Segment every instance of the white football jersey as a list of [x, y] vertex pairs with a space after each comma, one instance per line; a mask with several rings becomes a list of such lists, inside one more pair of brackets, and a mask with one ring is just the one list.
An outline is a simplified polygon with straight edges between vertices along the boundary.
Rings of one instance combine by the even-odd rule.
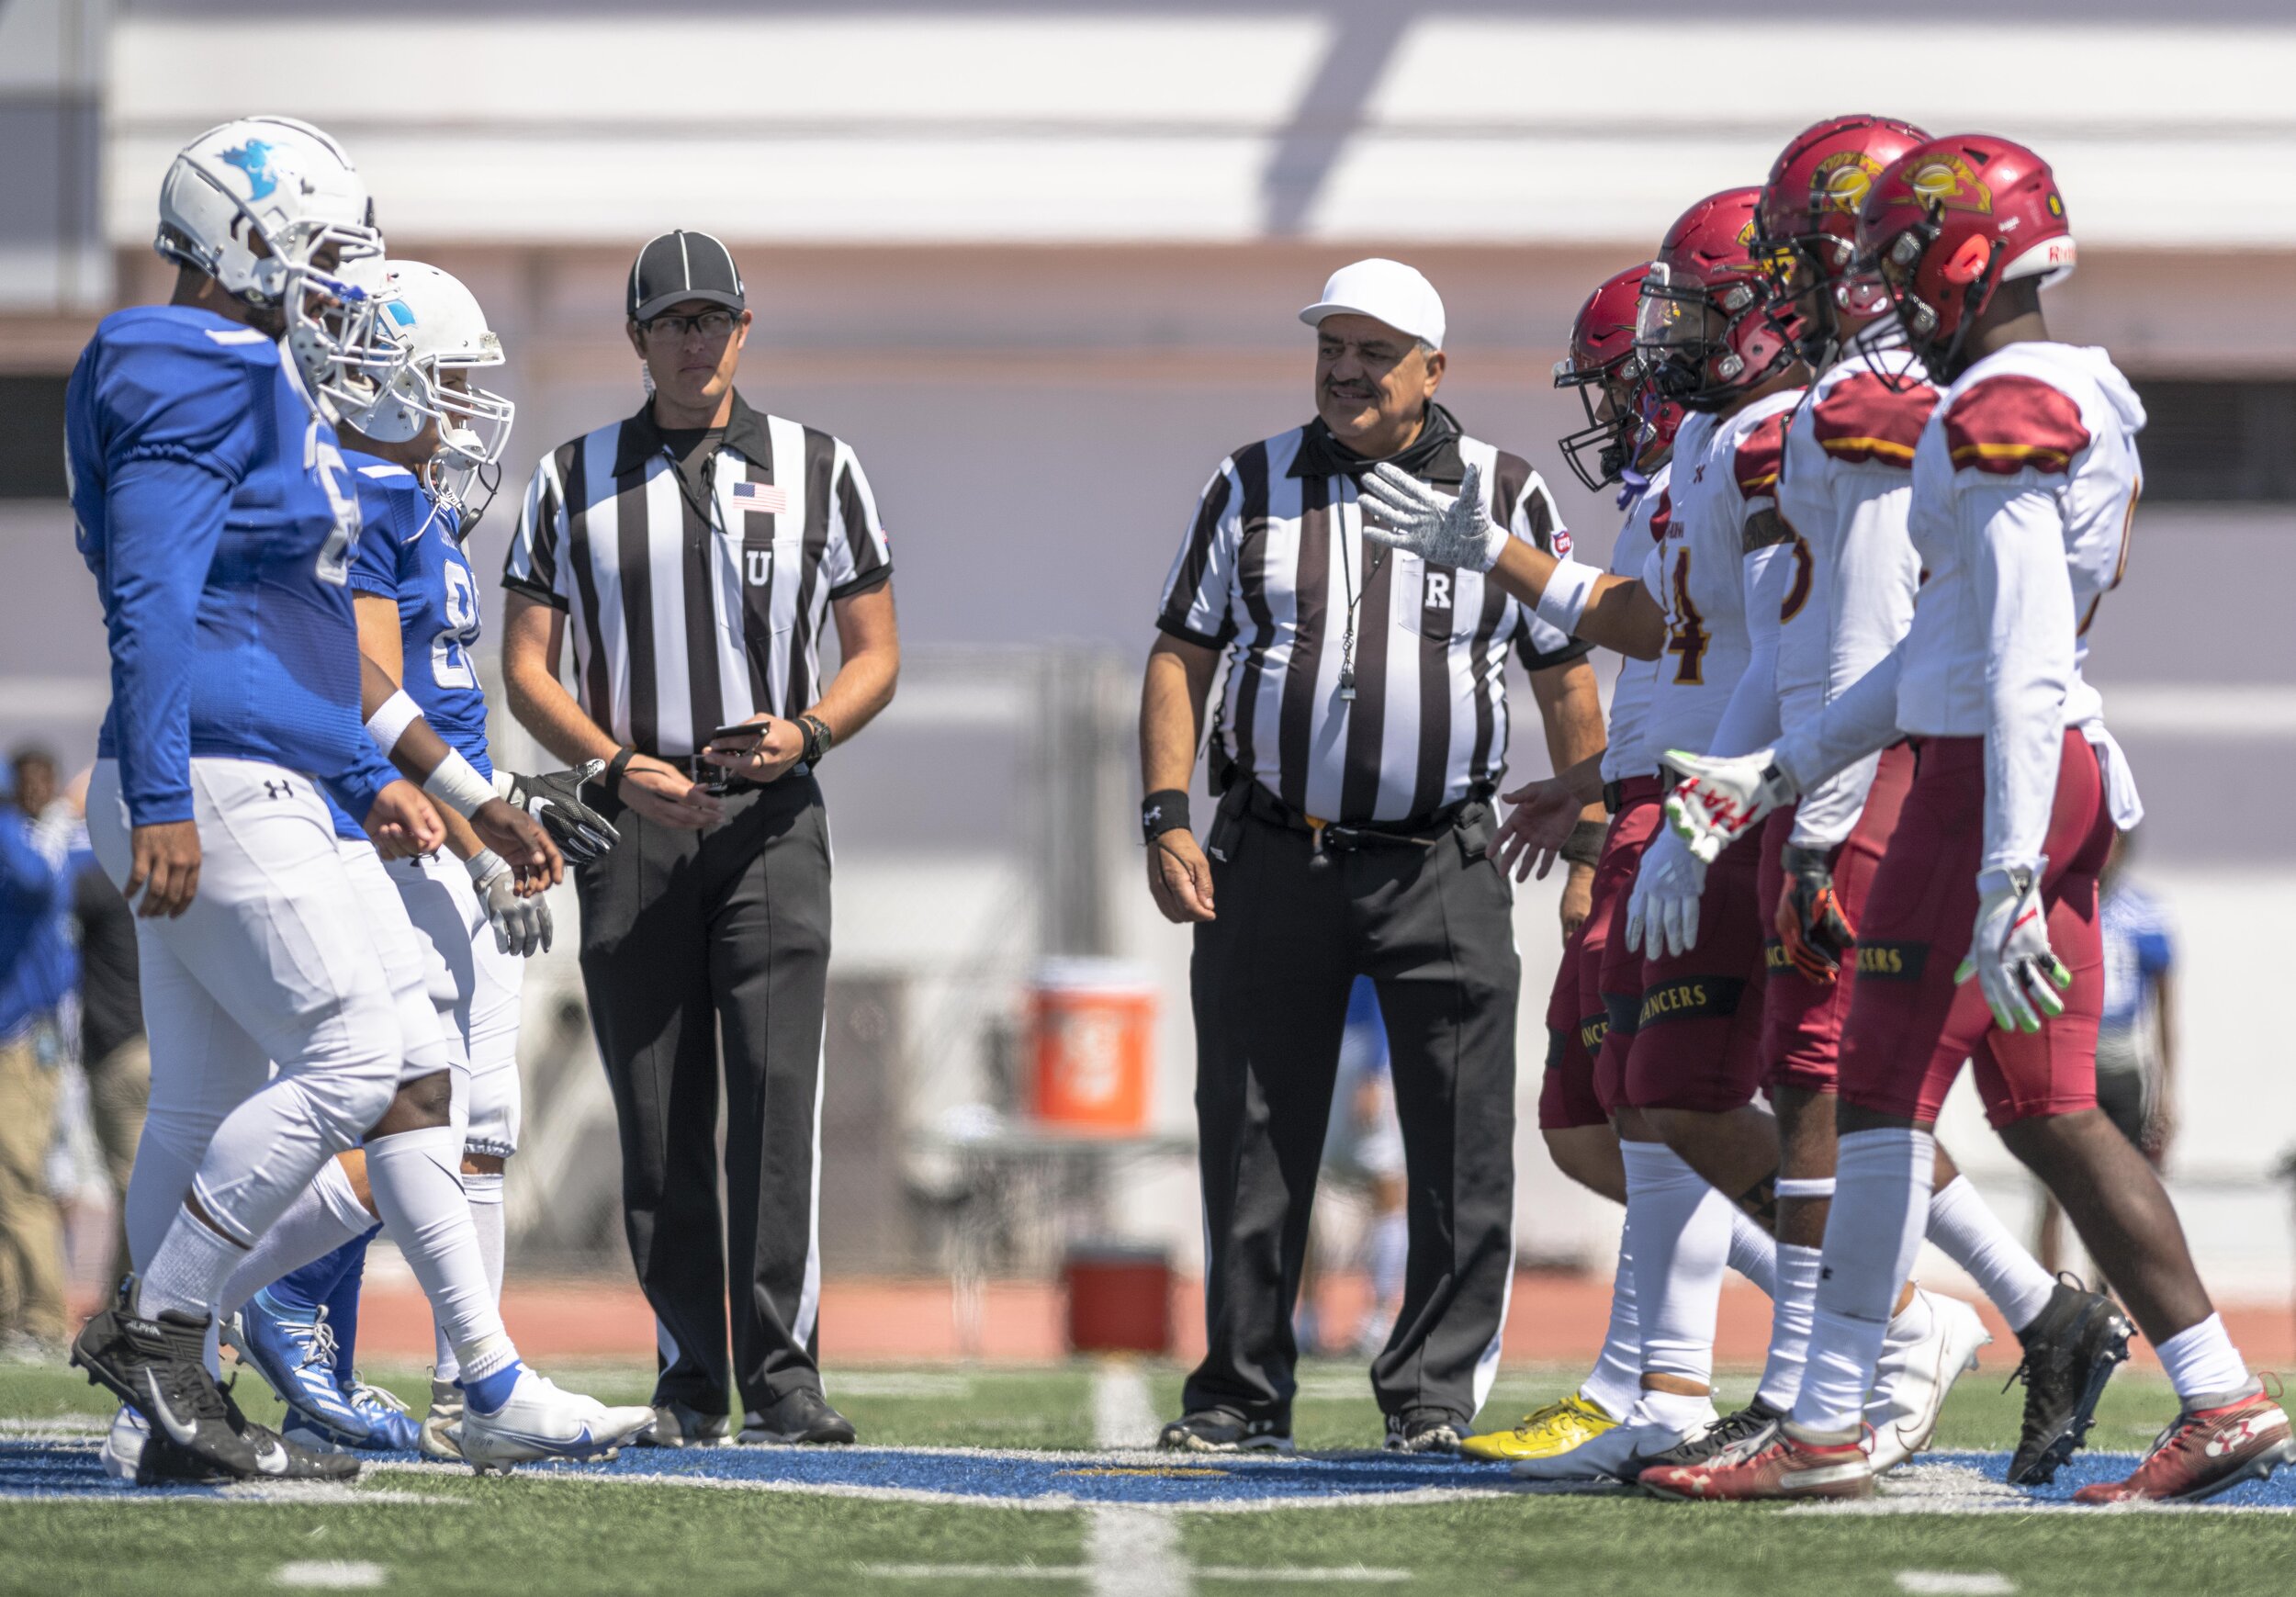
[[1644, 582], [1666, 612], [1669, 639], [1660, 658], [1646, 734], [1647, 753], [1655, 760], [1670, 748], [1705, 753], [1751, 651], [1745, 613], [1745, 523], [1756, 512], [1774, 506], [1785, 419], [1799, 399], [1798, 388], [1764, 397], [1726, 419], [1697, 412], [1685, 419], [1675, 438], [1669, 525], [1645, 567]]
[[2142, 478], [2134, 434], [2145, 424], [2142, 402], [2103, 350], [2049, 342], [2018, 343], [1975, 364], [1947, 388], [1923, 432], [1916, 455], [1908, 531], [1927, 577], [1909, 630], [1899, 689], [1899, 726], [1912, 736], [1983, 736], [1987, 725], [1987, 670], [1992, 648], [1975, 597], [1971, 540], [1983, 534], [1986, 520], [2031, 495], [2044, 502], [2060, 533], [2063, 580], [2070, 584], [2075, 633], [2070, 679], [2065, 685], [2065, 725], [2085, 725], [2101, 715], [2101, 700], [2080, 676], [2087, 632], [2103, 595], [2120, 581]]
[[[1660, 663], [1622, 656], [1613, 685], [1608, 717], [1607, 745], [1600, 768], [1605, 782], [1654, 773], [1659, 754], [1649, 749], [1644, 737], [1644, 727]], [[1632, 579], [1640, 576], [1672, 518], [1669, 492], [1671, 463], [1660, 466], [1631, 505], [1617, 537], [1608, 568], [1611, 574]]]
[[[1895, 332], [1870, 339], [1818, 377], [1789, 422], [1778, 492], [1779, 511], [1795, 535], [1794, 590], [1784, 607], [1776, 669], [1782, 726], [1788, 735], [1806, 725], [1890, 652], [1910, 626], [1921, 571], [1908, 526], [1915, 450], [1939, 395]], [[1872, 780], [1874, 759], [1869, 755], [1803, 795], [1793, 838], [1801, 847], [1829, 848], [1844, 840], [1855, 825]]]

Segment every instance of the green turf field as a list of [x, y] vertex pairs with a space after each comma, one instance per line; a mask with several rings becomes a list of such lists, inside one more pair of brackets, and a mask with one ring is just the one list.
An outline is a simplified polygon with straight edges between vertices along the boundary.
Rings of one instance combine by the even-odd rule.
[[[1898, 1514], [1851, 1517], [1825, 1512], [1675, 1505], [1638, 1499], [1506, 1498], [1377, 1507], [1279, 1508], [1221, 1513], [961, 1506], [615, 1481], [572, 1471], [527, 1471], [508, 1480], [383, 1466], [336, 1501], [275, 1503], [139, 1500], [131, 1494], [0, 1502], [0, 1592], [200, 1594], [276, 1592], [281, 1570], [315, 1580], [359, 1579], [395, 1591], [672, 1594], [1031, 1591], [1159, 1594], [1289, 1589], [1667, 1592], [1876, 1594], [1904, 1591], [2284, 1593], [2296, 1589], [2296, 1518], [2282, 1513]], [[871, 1444], [1086, 1449], [1095, 1438], [1095, 1370], [1080, 1365], [1027, 1371], [858, 1371], [830, 1389]], [[1296, 1425], [1302, 1448], [1366, 1447], [1379, 1433], [1359, 1370], [1324, 1364], [1306, 1372]], [[110, 1407], [73, 1373], [0, 1366], [0, 1414], [17, 1435], [84, 1426]], [[2005, 1365], [1966, 1378], [1955, 1393], [1938, 1439], [1943, 1449], [2004, 1448], [2013, 1437], [2018, 1400], [1998, 1391]], [[2108, 1394], [2094, 1445], [2119, 1452], [2141, 1449], [2171, 1406], [2165, 1387], [2124, 1376]], [[553, 1373], [609, 1400], [643, 1401], [649, 1371], [563, 1368]], [[1560, 1389], [1561, 1375], [1504, 1380], [1491, 1413], [1525, 1409]], [[1176, 1407], [1177, 1372], [1153, 1371], [1148, 1392], [1159, 1412]], [[418, 1371], [374, 1372], [404, 1394], [425, 1389]], [[249, 1411], [270, 1419], [277, 1408], [264, 1393]]]

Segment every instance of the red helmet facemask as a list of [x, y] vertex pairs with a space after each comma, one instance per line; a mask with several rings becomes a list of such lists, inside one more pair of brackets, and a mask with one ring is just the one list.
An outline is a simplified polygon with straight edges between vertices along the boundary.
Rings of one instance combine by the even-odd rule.
[[1773, 313], [1793, 312], [1797, 352], [1815, 368], [1830, 363], [1840, 340], [1835, 310], [1868, 318], [1888, 309], [1879, 287], [1856, 275], [1856, 229], [1860, 213], [1876, 178], [1896, 160], [1930, 140], [1929, 134], [1907, 122], [1853, 114], [1819, 122], [1796, 136], [1774, 161], [1758, 208], [1756, 253], [1773, 285]]
[[[1647, 265], [1638, 265], [1609, 277], [1590, 295], [1574, 321], [1567, 356], [1554, 365], [1554, 386], [1577, 391], [1589, 423], [1557, 441], [1575, 477], [1592, 492], [1620, 480], [1635, 461], [1641, 425], [1633, 397], [1641, 372], [1634, 343], [1638, 300]], [[1603, 414], [1603, 400], [1609, 400], [1610, 415]]]
[[1755, 213], [1761, 190], [1750, 186], [1720, 192], [1696, 203], [1674, 223], [1642, 282], [1635, 344], [1659, 397], [1694, 410], [1717, 411], [1795, 360], [1797, 318], [1770, 315], [1771, 286], [1754, 259]]
[[1949, 381], [1959, 371], [1968, 333], [2004, 281], [2038, 276], [2045, 287], [2071, 275], [2077, 253], [2052, 170], [2034, 152], [1988, 135], [1958, 135], [1927, 141], [1897, 160], [1875, 181], [1861, 212], [1857, 238], [1859, 269], [1877, 280], [1905, 326], [1908, 343], [1938, 381]]

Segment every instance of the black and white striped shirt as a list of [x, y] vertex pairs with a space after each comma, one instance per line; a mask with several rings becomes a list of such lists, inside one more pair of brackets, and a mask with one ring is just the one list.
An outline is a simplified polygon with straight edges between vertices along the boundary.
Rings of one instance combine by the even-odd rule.
[[[1231, 782], [1253, 776], [1297, 811], [1322, 820], [1357, 823], [1416, 818], [1498, 782], [1509, 733], [1503, 664], [1511, 647], [1530, 670], [1565, 663], [1586, 651], [1476, 573], [1435, 566], [1365, 543], [1353, 471], [1361, 469], [1318, 422], [1236, 451], [1214, 473], [1167, 580], [1157, 626], [1169, 635], [1230, 652], [1213, 736], [1233, 767]], [[1456, 493], [1467, 465], [1480, 465], [1481, 489], [1493, 520], [1545, 550], [1567, 553], [1570, 542], [1547, 486], [1523, 459], [1461, 434], [1446, 411], [1432, 407], [1427, 434], [1397, 462], [1428, 483]], [[1354, 700], [1343, 698], [1340, 678], [1350, 592], [1355, 593]]]
[[722, 441], [710, 464], [705, 501], [690, 493], [647, 405], [636, 414], [568, 443], [542, 459], [529, 486], [505, 566], [504, 587], [570, 613], [578, 697], [585, 712], [618, 741], [650, 754], [690, 756], [714, 729], [761, 712], [793, 718], [820, 696], [819, 641], [830, 602], [872, 590], [891, 578], [890, 550], [868, 482], [851, 448], [826, 433], [750, 410], [737, 394]]

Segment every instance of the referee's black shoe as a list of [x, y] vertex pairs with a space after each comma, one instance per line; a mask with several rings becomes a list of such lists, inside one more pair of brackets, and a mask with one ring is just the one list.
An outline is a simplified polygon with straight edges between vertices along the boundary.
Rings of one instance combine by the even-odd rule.
[[1191, 1411], [1162, 1427], [1156, 1446], [1163, 1451], [1217, 1453], [1266, 1452], [1290, 1454], [1295, 1450], [1289, 1429], [1272, 1420], [1249, 1420], [1231, 1410], [1217, 1408]]
[[854, 1426], [816, 1391], [803, 1389], [781, 1398], [769, 1410], [748, 1411], [736, 1441], [741, 1445], [794, 1445], [851, 1444], [857, 1439]]
[[2005, 1478], [2011, 1486], [2046, 1485], [2084, 1442], [2104, 1389], [2115, 1367], [2126, 1359], [2134, 1327], [2111, 1299], [2087, 1290], [2070, 1276], [2061, 1276], [2046, 1307], [2020, 1334], [2024, 1356], [2009, 1381], [2023, 1380], [2027, 1388], [2020, 1437]]
[[246, 1419], [206, 1369], [203, 1355], [208, 1321], [170, 1310], [148, 1319], [134, 1310], [134, 1281], [124, 1282], [115, 1304], [95, 1315], [74, 1339], [70, 1361], [140, 1411], [189, 1457], [183, 1467], [203, 1466], [234, 1478], [248, 1479], [349, 1479], [358, 1473], [358, 1461], [349, 1456], [315, 1454]]

